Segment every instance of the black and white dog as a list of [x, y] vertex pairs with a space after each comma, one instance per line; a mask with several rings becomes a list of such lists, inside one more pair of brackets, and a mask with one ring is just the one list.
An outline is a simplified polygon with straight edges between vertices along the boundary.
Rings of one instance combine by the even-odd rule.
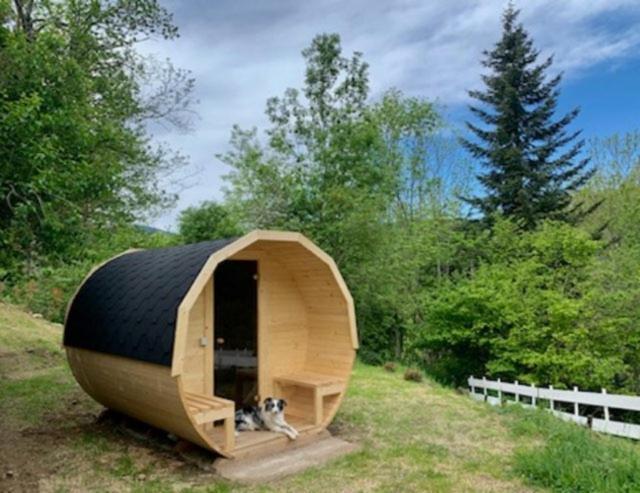
[[257, 406], [247, 406], [235, 412], [235, 425], [236, 431], [255, 431], [265, 429], [270, 431], [282, 433], [288, 436], [291, 440], [295, 440], [299, 433], [285, 421], [284, 414], [284, 408], [287, 402], [283, 399], [276, 399], [269, 397], [264, 400], [263, 405]]

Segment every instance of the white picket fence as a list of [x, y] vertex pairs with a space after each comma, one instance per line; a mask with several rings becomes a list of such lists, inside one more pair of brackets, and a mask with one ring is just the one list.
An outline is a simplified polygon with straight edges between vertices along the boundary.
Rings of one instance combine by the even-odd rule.
[[[527, 407], [535, 407], [540, 399], [548, 402], [550, 411], [555, 415], [563, 419], [587, 426], [596, 431], [629, 438], [640, 439], [640, 425], [618, 421], [610, 420], [610, 409], [615, 409], [631, 411], [640, 411], [640, 397], [615, 394], [608, 394], [604, 388], [601, 393], [579, 391], [577, 387], [572, 390], [558, 390], [549, 385], [549, 388], [523, 385], [517, 382], [511, 383], [489, 380], [485, 378], [479, 379], [472, 376], [468, 380], [471, 397], [477, 400], [484, 401], [492, 405], [500, 405], [504, 402], [515, 402]], [[580, 405], [591, 406], [603, 408], [604, 419], [580, 415]], [[573, 403], [574, 413], [569, 413], [555, 409], [556, 402]], [[488, 390], [497, 391], [497, 396], [489, 395]], [[513, 396], [513, 400], [505, 399], [505, 395]], [[529, 402], [523, 402], [522, 396], [527, 397]]]

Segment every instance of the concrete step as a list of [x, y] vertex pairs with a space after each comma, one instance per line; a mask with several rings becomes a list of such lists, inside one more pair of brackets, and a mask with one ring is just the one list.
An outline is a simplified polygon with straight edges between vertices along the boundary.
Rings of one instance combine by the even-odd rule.
[[219, 458], [214, 463], [214, 468], [218, 474], [229, 480], [244, 483], [258, 483], [272, 481], [300, 472], [310, 467], [321, 465], [330, 460], [352, 452], [358, 449], [358, 446], [337, 438], [328, 436], [298, 447], [256, 457], [243, 459], [229, 459]]

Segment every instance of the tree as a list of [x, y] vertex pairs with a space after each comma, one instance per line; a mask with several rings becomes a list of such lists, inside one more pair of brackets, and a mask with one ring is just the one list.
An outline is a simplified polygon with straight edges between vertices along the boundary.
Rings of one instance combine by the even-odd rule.
[[403, 338], [416, 313], [416, 288], [426, 260], [423, 254], [433, 245], [421, 241], [426, 225], [423, 221], [414, 228], [411, 223], [426, 220], [425, 212], [444, 202], [439, 191], [448, 185], [433, 172], [429, 158], [432, 136], [441, 123], [432, 103], [419, 98], [409, 98], [394, 90], [388, 91], [377, 101], [368, 101], [369, 91], [368, 69], [360, 53], [343, 56], [338, 35], [322, 33], [302, 52], [306, 63], [305, 82], [301, 89], [286, 89], [284, 96], [269, 99], [267, 105], [269, 125], [263, 142], [255, 129], [247, 131], [234, 126], [231, 138], [231, 152], [219, 157], [233, 169], [228, 178], [227, 200], [242, 220], [244, 228], [269, 227], [299, 230], [313, 239], [335, 259], [350, 286], [357, 305], [364, 353], [371, 358], [402, 357]]
[[212, 201], [206, 201], [196, 207], [190, 207], [181, 212], [179, 218], [179, 231], [182, 238], [185, 243], [192, 243], [209, 240], [234, 237], [242, 234], [241, 229], [231, 215], [227, 207]]
[[302, 51], [306, 64], [304, 87], [300, 90], [289, 88], [282, 97], [268, 99], [266, 112], [270, 125], [266, 133], [266, 143], [261, 143], [255, 129], [246, 131], [234, 126], [231, 138], [231, 151], [218, 157], [233, 170], [226, 178], [230, 186], [226, 197], [242, 219], [243, 227], [271, 227], [301, 230], [326, 248], [341, 265], [348, 269], [374, 246], [382, 212], [387, 210], [392, 186], [387, 167], [375, 159], [382, 141], [368, 113], [368, 68], [360, 53], [354, 53], [350, 58], [343, 56], [339, 36], [334, 33], [315, 36], [310, 46]]
[[[169, 13], [154, 0], [134, 2], [123, 0], [13, 1], [0, 0], [0, 268], [14, 275], [32, 275], [45, 257], [61, 262], [80, 257], [98, 230], [115, 228], [155, 208], [167, 206], [175, 198], [160, 188], [159, 178], [182, 164], [182, 158], [150, 143], [145, 123], [162, 119], [181, 124], [186, 120], [170, 115], [185, 115], [189, 111], [192, 82], [186, 73], [167, 66], [161, 67], [136, 54], [135, 44], [148, 36], [176, 37], [176, 30]], [[162, 73], [172, 81], [170, 89], [165, 83], [150, 91], [146, 81], [151, 71]]]
[[574, 201], [584, 203], [588, 205], [601, 204], [581, 225], [610, 244], [617, 243], [640, 246], [640, 231], [638, 227], [638, 217], [640, 217], [640, 131], [635, 130], [622, 134], [615, 134], [607, 137], [595, 138], [589, 142], [589, 154], [598, 171], [586, 186], [574, 197]]
[[542, 219], [575, 220], [590, 212], [579, 207], [569, 207], [572, 193], [581, 187], [594, 172], [588, 169], [588, 159], [580, 157], [584, 142], [578, 139], [580, 131], [570, 132], [568, 128], [580, 111], [576, 108], [560, 118], [555, 118], [561, 74], [547, 79], [546, 73], [552, 64], [552, 56], [536, 65], [539, 53], [522, 24], [517, 23], [518, 12], [511, 3], [503, 15], [503, 36], [490, 53], [485, 51], [483, 65], [491, 71], [482, 77], [485, 87], [485, 91], [473, 90], [468, 93], [481, 104], [470, 106], [471, 112], [487, 126], [481, 127], [467, 121], [467, 126], [476, 139], [463, 139], [463, 144], [475, 158], [479, 159], [487, 171], [477, 176], [485, 191], [485, 195], [466, 199], [468, 203], [477, 208], [488, 218], [497, 213], [519, 220], [525, 229], [533, 229]]
[[517, 224], [506, 220], [498, 220], [485, 244], [485, 259], [469, 277], [461, 279], [425, 299], [425, 321], [422, 330], [415, 333], [411, 344], [423, 350], [432, 363], [432, 368], [442, 379], [461, 385], [470, 374], [498, 376], [509, 380], [519, 379], [528, 383], [561, 385], [568, 388], [575, 384], [585, 388], [611, 387], [617, 376], [626, 370], [624, 345], [629, 340], [607, 320], [598, 320], [593, 299], [598, 298], [591, 277], [601, 251], [601, 245], [580, 229], [564, 223], [545, 221], [534, 231], [519, 232]]

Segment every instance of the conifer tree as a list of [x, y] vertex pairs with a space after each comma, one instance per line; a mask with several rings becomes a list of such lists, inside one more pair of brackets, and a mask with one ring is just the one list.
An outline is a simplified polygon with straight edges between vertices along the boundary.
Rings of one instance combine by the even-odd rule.
[[585, 183], [594, 173], [588, 167], [588, 159], [581, 156], [584, 141], [578, 139], [580, 131], [571, 132], [568, 128], [580, 111], [576, 108], [559, 118], [555, 116], [559, 93], [560, 75], [547, 78], [547, 72], [552, 64], [552, 56], [538, 64], [539, 51], [535, 49], [528, 33], [518, 21], [519, 12], [511, 3], [503, 14], [503, 33], [493, 50], [484, 52], [483, 65], [490, 71], [482, 77], [485, 90], [473, 90], [468, 94], [480, 104], [470, 106], [470, 110], [484, 125], [480, 126], [467, 121], [467, 126], [475, 138], [463, 140], [463, 144], [475, 158], [479, 159], [485, 170], [477, 176], [485, 191], [483, 195], [464, 199], [489, 218], [496, 213], [519, 220], [524, 229], [533, 229], [540, 220], [548, 218], [573, 222], [589, 212], [571, 204], [571, 194]]

